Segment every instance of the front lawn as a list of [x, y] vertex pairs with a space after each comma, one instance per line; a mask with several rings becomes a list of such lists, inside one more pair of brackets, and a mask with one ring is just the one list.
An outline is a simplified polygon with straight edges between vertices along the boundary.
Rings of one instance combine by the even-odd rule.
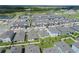
[[0, 42], [0, 46], [4, 46], [11, 45], [11, 42]]
[[55, 42], [61, 41], [60, 37], [58, 36], [56, 37], [49, 37], [41, 39], [40, 40], [40, 44], [39, 45], [41, 49], [46, 48], [48, 48], [53, 47]]
[[65, 39], [64, 41], [68, 44], [70, 45], [74, 43], [74, 41], [73, 40], [69, 38], [70, 39]]
[[79, 33], [78, 32], [74, 32], [73, 34], [72, 32], [72, 35], [77, 36], [79, 36]]

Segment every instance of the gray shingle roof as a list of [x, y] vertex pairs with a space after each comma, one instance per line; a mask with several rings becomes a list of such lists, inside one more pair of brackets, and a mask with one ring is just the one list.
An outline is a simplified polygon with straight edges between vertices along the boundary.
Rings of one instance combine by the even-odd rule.
[[50, 48], [47, 48], [43, 50], [43, 53], [60, 53], [62, 52], [58, 50], [58, 47], [54, 47]]
[[50, 27], [48, 28], [49, 30], [52, 34], [55, 33], [60, 33], [58, 34], [62, 33], [57, 29], [55, 28], [57, 27]]
[[79, 37], [75, 39], [77, 40], [78, 41], [79, 41]]
[[13, 35], [14, 37], [14, 32], [10, 30], [5, 32], [1, 35], [0, 34], [0, 38], [4, 38], [2, 39], [8, 38], [12, 39]]
[[38, 31], [34, 29], [30, 28], [32, 29], [28, 32], [27, 31], [28, 38], [29, 40], [37, 38], [39, 38], [38, 33]]
[[71, 44], [73, 45], [78, 48], [79, 48], [79, 42], [75, 42], [77, 43]]
[[70, 27], [57, 27], [58, 30], [63, 34], [65, 34], [71, 32], [75, 32], [75, 30]]
[[78, 25], [73, 27], [72, 27], [75, 31], [79, 31], [79, 26]]
[[12, 53], [21, 53], [22, 51], [22, 46], [12, 46], [10, 50], [11, 50]]
[[15, 36], [13, 41], [17, 41], [18, 42], [22, 41], [23, 42], [25, 38], [25, 32], [21, 30], [17, 32]]
[[38, 46], [33, 45], [29, 45], [25, 47], [25, 53], [40, 53], [40, 50]]
[[69, 45], [64, 42], [57, 42], [56, 47], [57, 45], [58, 49], [64, 53], [73, 53], [74, 52]]

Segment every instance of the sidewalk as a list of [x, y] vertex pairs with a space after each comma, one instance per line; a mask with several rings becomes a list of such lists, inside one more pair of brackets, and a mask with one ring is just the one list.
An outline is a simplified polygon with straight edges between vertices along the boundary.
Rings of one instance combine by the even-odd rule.
[[75, 40], [71, 37], [67, 37], [65, 38], [60, 39], [63, 41], [66, 39], [70, 39], [69, 38], [73, 40], [75, 42], [79, 42]]

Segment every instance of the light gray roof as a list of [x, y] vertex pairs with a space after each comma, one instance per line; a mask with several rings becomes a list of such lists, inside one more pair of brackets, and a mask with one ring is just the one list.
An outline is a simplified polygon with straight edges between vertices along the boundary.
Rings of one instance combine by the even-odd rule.
[[48, 28], [49, 30], [52, 34], [55, 33], [62, 33], [57, 29], [55, 28], [57, 27], [50, 27]]
[[62, 33], [62, 34], [71, 32], [75, 32], [75, 30], [70, 27], [60, 27], [62, 26], [56, 28]]
[[60, 53], [62, 52], [58, 50], [58, 47], [54, 47], [50, 48], [47, 48], [43, 50], [43, 53]]
[[12, 39], [13, 35], [14, 37], [14, 32], [10, 30], [5, 32], [1, 35], [0, 34], [0, 38], [4, 38], [2, 39], [8, 38]]
[[15, 26], [22, 27], [29, 24], [27, 23], [29, 22], [24, 21], [17, 21], [13, 23], [12, 26]]
[[38, 32], [40, 36], [40, 37], [44, 37], [49, 36], [49, 34], [44, 28], [40, 28], [39, 30], [38, 28]]
[[25, 53], [40, 53], [40, 50], [38, 46], [33, 45], [29, 45], [25, 47]]
[[32, 15], [32, 22], [36, 24], [34, 25], [39, 25], [44, 24], [45, 26], [45, 24], [54, 22], [54, 24], [56, 24], [63, 23], [61, 24], [65, 23], [76, 22], [78, 20], [74, 19], [70, 19], [62, 16], [54, 15], [47, 14], [49, 15], [41, 14], [40, 15], [38, 14], [34, 15]]
[[75, 43], [71, 45], [73, 45], [78, 48], [79, 48], [79, 42], [75, 42]]
[[79, 37], [75, 39], [77, 40], [78, 41], [79, 41]]
[[31, 29], [28, 33], [27, 31], [28, 38], [29, 40], [39, 38], [38, 33], [38, 31], [34, 29]]
[[76, 31], [79, 31], [79, 26], [78, 25], [76, 26], [71, 27]]
[[21, 53], [22, 51], [22, 46], [12, 46], [11, 48], [11, 52], [14, 53]]
[[57, 42], [56, 45], [60, 51], [62, 51], [64, 53], [73, 53], [74, 52], [69, 45], [64, 42]]
[[24, 41], [25, 37], [25, 32], [22, 30], [21, 30], [17, 32], [15, 36], [13, 41]]

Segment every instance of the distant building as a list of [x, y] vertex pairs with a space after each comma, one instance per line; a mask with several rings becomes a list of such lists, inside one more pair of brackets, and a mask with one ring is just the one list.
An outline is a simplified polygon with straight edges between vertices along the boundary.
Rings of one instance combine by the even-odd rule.
[[79, 53], [79, 42], [75, 42], [77, 43], [72, 44], [72, 49], [77, 53]]
[[13, 27], [18, 28], [18, 27], [23, 28], [24, 28], [29, 25], [27, 23], [26, 21], [17, 21], [19, 22], [15, 22], [11, 25], [12, 29]]

